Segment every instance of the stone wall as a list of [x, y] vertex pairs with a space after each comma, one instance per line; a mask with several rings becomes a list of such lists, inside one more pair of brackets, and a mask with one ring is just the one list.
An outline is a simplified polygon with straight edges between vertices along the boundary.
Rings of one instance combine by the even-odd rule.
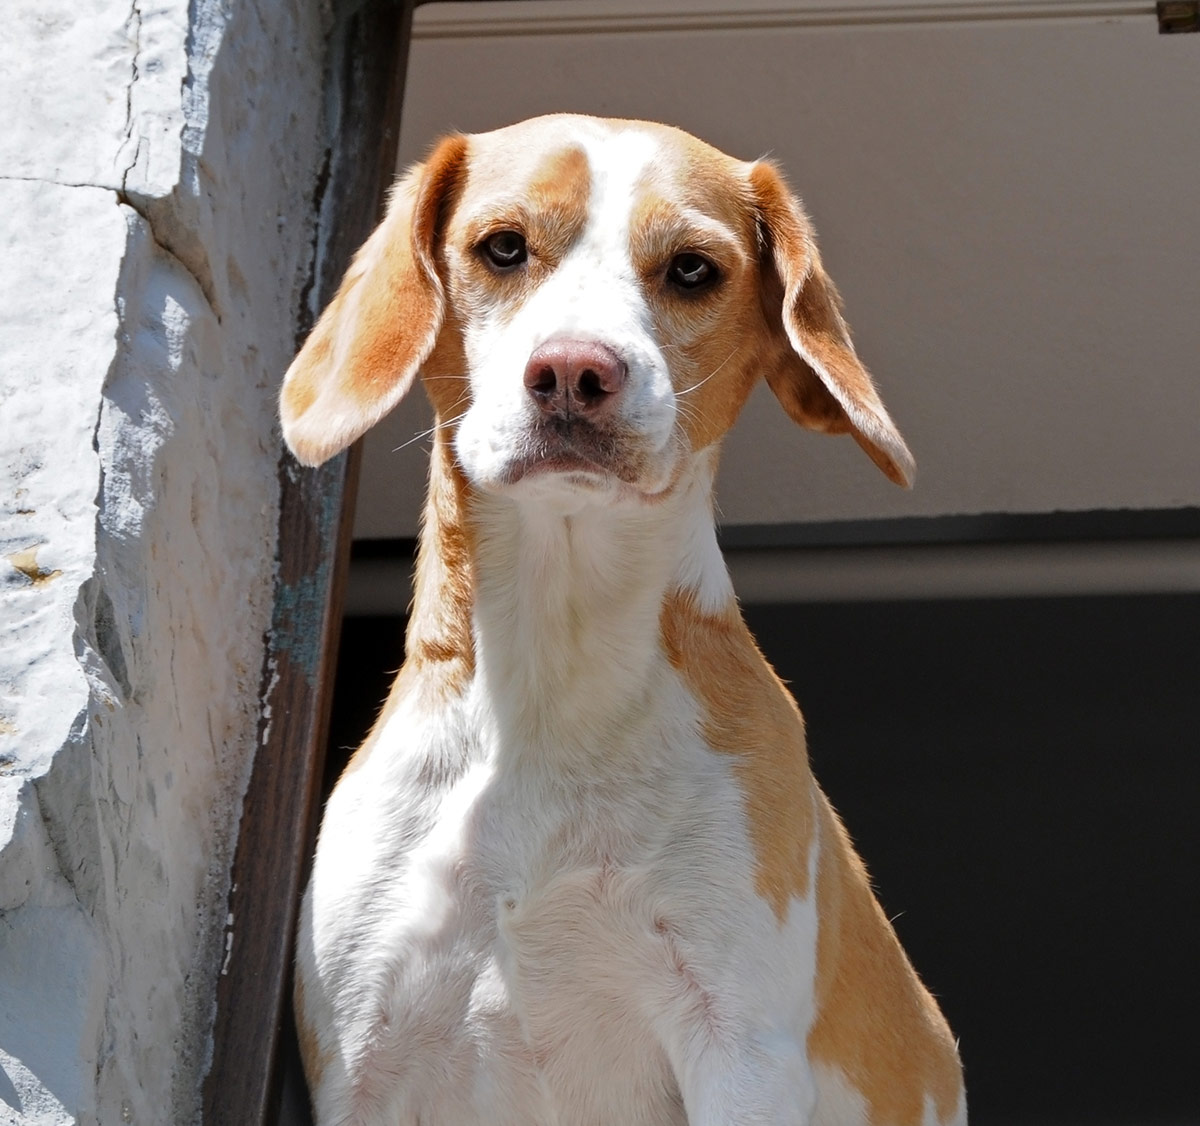
[[224, 945], [224, 912], [240, 804], [257, 743], [265, 635], [270, 623], [278, 498], [274, 389], [291, 356], [311, 269], [327, 9], [310, 2], [19, 0], [8, 8], [0, 48], [0, 102], [9, 111], [0, 144], [0, 716], [0, 1123], [187, 1123], [196, 1121]]

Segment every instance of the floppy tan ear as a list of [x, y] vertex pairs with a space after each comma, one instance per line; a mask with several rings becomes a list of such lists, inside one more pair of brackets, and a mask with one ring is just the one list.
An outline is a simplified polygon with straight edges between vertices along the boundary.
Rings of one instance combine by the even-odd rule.
[[444, 317], [444, 291], [435, 267], [433, 249], [440, 212], [463, 167], [467, 144], [464, 136], [445, 137], [424, 164], [414, 167], [394, 189], [384, 220], [357, 253], [338, 290], [285, 375], [280, 393], [280, 412], [284, 439], [300, 462], [316, 466], [344, 449], [400, 402], [433, 348]]
[[[877, 466], [893, 481], [908, 488], [916, 475], [914, 459], [882, 403], [868, 373], [856, 355], [841, 313], [837, 292], [822, 267], [811, 224], [777, 170], [769, 163], [757, 162], [749, 172], [760, 219], [760, 233], [782, 289], [782, 326], [791, 348], [782, 349], [780, 362], [767, 370], [767, 382], [790, 417], [802, 426], [828, 433], [850, 433]], [[780, 311], [768, 309], [768, 316], [774, 320]]]

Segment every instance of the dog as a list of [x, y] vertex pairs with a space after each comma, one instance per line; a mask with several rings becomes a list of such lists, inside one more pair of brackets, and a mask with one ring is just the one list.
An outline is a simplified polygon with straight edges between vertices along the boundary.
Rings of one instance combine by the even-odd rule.
[[760, 377], [802, 427], [852, 437], [891, 481], [909, 484], [914, 462], [854, 350], [806, 215], [771, 162], [739, 162], [672, 126], [554, 114], [482, 134], [448, 136], [397, 184], [387, 210], [283, 380], [282, 432], [299, 461], [315, 466], [343, 449], [403, 399], [420, 373], [437, 415], [404, 664], [376, 723], [329, 797], [299, 925], [294, 999], [305, 1070], [319, 1126], [547, 1126], [859, 1123], [888, 1126], [965, 1122], [965, 1097], [956, 1043], [877, 904], [861, 861], [809, 769], [802, 716], [744, 626], [714, 532], [712, 489], [720, 442]]

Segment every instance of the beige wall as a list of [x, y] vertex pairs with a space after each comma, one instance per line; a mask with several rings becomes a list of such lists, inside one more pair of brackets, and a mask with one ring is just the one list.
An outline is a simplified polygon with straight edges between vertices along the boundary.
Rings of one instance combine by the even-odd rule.
[[[1188, 108], [1200, 101], [1200, 36], [1159, 36], [1150, 5], [1102, 3], [810, 3], [738, 4], [735, 3], [433, 4], [418, 11], [400, 154], [409, 163], [444, 129], [480, 130], [536, 113], [562, 109], [668, 120], [746, 158], [769, 152], [784, 165], [817, 222], [827, 262], [843, 293], [858, 344], [919, 461], [918, 484], [910, 494], [891, 487], [849, 442], [796, 432], [765, 393], [755, 398], [728, 442], [718, 496], [726, 523], [1200, 505], [1200, 226], [1191, 221], [1187, 193], [1200, 163], [1200, 133], [1190, 125]], [[425, 406], [414, 399], [369, 437], [356, 531], [361, 538], [412, 535], [424, 476], [424, 442], [393, 452], [424, 426]]]

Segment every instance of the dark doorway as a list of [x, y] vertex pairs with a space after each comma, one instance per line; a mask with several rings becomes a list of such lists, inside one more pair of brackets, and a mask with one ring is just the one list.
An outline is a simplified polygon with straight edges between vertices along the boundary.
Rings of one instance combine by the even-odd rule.
[[[815, 771], [858, 845], [905, 946], [961, 1038], [973, 1123], [1177, 1123], [1200, 1113], [1192, 1028], [1200, 1000], [1194, 953], [1200, 945], [1196, 873], [1200, 866], [1200, 828], [1194, 811], [1200, 790], [1200, 595], [750, 606], [745, 613], [767, 655], [797, 696], [806, 716]], [[391, 617], [345, 620], [332, 731], [331, 776], [368, 727], [402, 658], [403, 620]]]

